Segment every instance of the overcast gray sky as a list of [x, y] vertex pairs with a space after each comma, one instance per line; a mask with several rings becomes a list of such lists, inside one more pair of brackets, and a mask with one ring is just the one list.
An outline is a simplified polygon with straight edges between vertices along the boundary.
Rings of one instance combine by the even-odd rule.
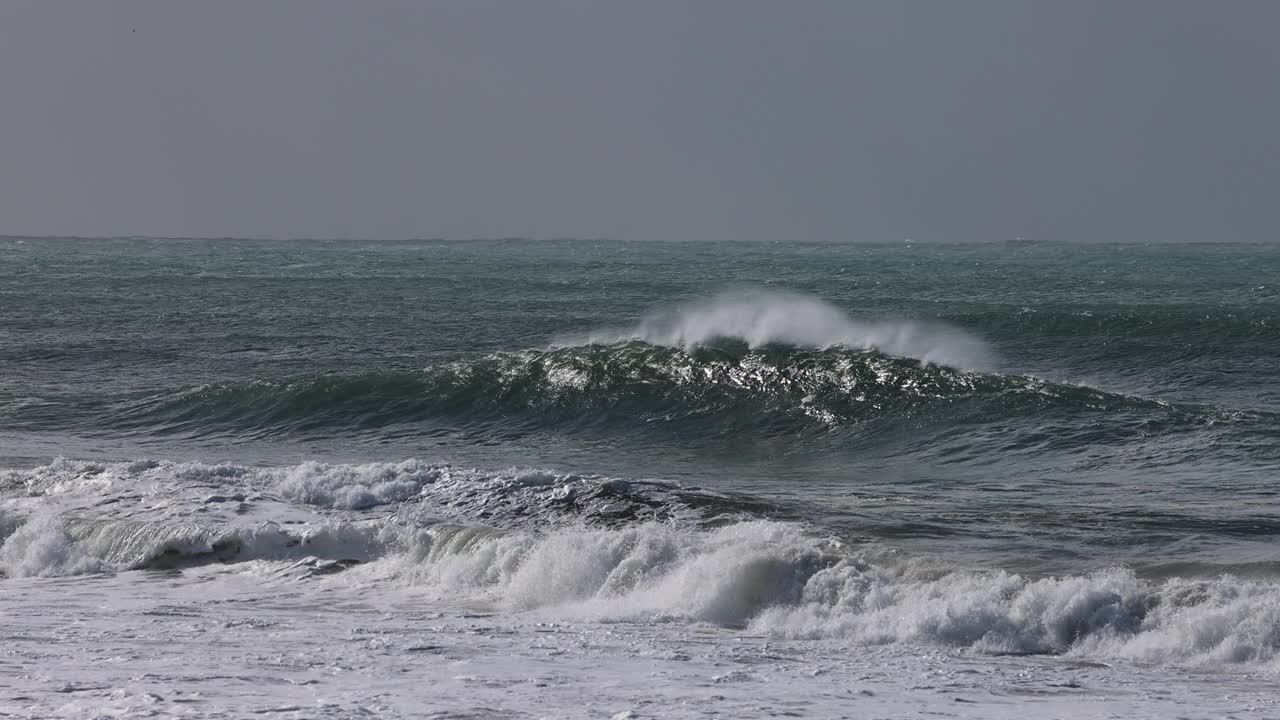
[[1024, 237], [1075, 240], [1280, 240], [1280, 2], [1154, 0], [961, 2], [542, 0], [430, 2], [0, 0], [0, 234], [31, 234], [393, 238], [400, 237], [590, 236], [635, 239], [973, 240]]

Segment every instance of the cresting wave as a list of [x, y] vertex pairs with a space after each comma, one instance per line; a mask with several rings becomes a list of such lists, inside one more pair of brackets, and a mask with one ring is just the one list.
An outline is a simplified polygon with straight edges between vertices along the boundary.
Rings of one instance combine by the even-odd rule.
[[856, 644], [924, 643], [998, 654], [1064, 654], [1085, 659], [1122, 659], [1176, 663], [1276, 663], [1280, 652], [1280, 582], [1276, 578], [1144, 579], [1122, 568], [1058, 577], [1032, 577], [994, 570], [967, 569], [925, 557], [907, 557], [879, 546], [848, 544], [802, 522], [764, 518], [781, 514], [767, 503], [657, 484], [531, 471], [484, 473], [415, 463], [258, 468], [146, 461], [112, 464], [60, 461], [46, 467], [4, 473], [0, 531], [0, 566], [9, 577], [77, 574], [238, 562], [283, 580], [413, 588], [424, 604], [474, 605], [580, 621], [705, 622], [788, 638], [840, 638]]
[[616, 344], [632, 341], [691, 350], [728, 339], [739, 341], [751, 349], [773, 345], [824, 350], [834, 348], [873, 351], [886, 355], [956, 368], [979, 369], [990, 366], [994, 354], [984, 341], [960, 330], [942, 324], [905, 321], [867, 322], [855, 320], [831, 304], [809, 296], [776, 291], [741, 290], [719, 294], [711, 299], [649, 314], [635, 328], [597, 332], [582, 338], [561, 338], [555, 345]]
[[[663, 442], [705, 443], [728, 437], [776, 438], [783, 442], [803, 442], [815, 436], [867, 437], [908, 424], [913, 431], [1090, 415], [1096, 422], [1068, 423], [1080, 436], [1050, 437], [1050, 443], [1107, 442], [1210, 425], [1254, 422], [1258, 413], [1233, 415], [1216, 408], [1171, 404], [1085, 387], [975, 369], [990, 363], [991, 353], [983, 341], [947, 326], [912, 323], [864, 323], [817, 299], [779, 293], [741, 292], [651, 315], [632, 328], [560, 340], [547, 349], [503, 352], [438, 363], [420, 369], [222, 382], [140, 395], [102, 398], [66, 417], [50, 407], [11, 406], [7, 424], [16, 429], [63, 430], [83, 422], [83, 431], [226, 438], [234, 442], [309, 433], [450, 432], [497, 432], [507, 438], [560, 430], [643, 436]], [[1264, 416], [1261, 424], [1275, 426], [1277, 418]]]

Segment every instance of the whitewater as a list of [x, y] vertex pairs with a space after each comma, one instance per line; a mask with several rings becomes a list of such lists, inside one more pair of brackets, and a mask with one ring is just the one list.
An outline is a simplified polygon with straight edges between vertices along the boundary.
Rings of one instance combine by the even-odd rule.
[[[339, 717], [358, 711], [415, 716], [425, 707], [452, 706], [451, 716], [524, 714], [572, 717], [730, 713], [750, 718], [786, 711], [832, 716], [947, 709], [969, 717], [1012, 716], [1030, 711], [1090, 717], [1173, 708], [1187, 699], [1160, 686], [1176, 680], [1188, 695], [1212, 691], [1223, 713], [1273, 709], [1280, 591], [1274, 582], [1238, 578], [1142, 580], [1122, 568], [1066, 578], [1029, 578], [1001, 571], [961, 570], [936, 558], [901, 558], [880, 548], [853, 548], [800, 523], [753, 519], [733, 498], [665, 486], [519, 470], [491, 475], [413, 462], [352, 466], [310, 464], [270, 469], [147, 461], [110, 465], [64, 461], [3, 477], [5, 488], [21, 487], [24, 498], [7, 502], [0, 565], [5, 571], [8, 657], [33, 657], [41, 672], [20, 674], [8, 710], [20, 714], [233, 714], [263, 712]], [[73, 576], [94, 578], [83, 598], [61, 601]], [[1224, 663], [1242, 668], [1224, 694], [1216, 677]], [[661, 676], [680, 681], [666, 692], [650, 693], [649, 684]], [[1010, 662], [1010, 656], [1047, 657], [1053, 661]], [[110, 598], [111, 617], [91, 605]], [[408, 686], [385, 680], [409, 673]]]
[[6, 244], [0, 300], [0, 614], [5, 620], [0, 712], [19, 717], [917, 717], [1272, 717], [1280, 712], [1280, 584], [1278, 478], [1280, 296], [1259, 279], [1280, 266], [1276, 252], [1256, 247], [1155, 248], [649, 245], [592, 242], [355, 243], [28, 240]]

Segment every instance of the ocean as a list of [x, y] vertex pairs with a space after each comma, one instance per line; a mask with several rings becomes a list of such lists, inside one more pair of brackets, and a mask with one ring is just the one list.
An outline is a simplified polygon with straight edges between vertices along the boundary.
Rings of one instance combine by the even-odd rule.
[[1280, 250], [1279, 244], [933, 244], [669, 243], [590, 240], [388, 241], [6, 238], [0, 247], [0, 714], [19, 717], [775, 717], [1276, 717], [1280, 707]]

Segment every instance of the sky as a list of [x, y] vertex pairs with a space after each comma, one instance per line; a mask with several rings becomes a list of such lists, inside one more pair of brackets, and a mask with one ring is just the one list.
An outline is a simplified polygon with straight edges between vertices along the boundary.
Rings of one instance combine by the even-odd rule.
[[601, 237], [638, 240], [975, 241], [1015, 238], [1076, 241], [1280, 240], [1280, 2], [1231, 0], [768, 1], [460, 0], [456, 2], [283, 0], [0, 0], [0, 235], [394, 238]]

